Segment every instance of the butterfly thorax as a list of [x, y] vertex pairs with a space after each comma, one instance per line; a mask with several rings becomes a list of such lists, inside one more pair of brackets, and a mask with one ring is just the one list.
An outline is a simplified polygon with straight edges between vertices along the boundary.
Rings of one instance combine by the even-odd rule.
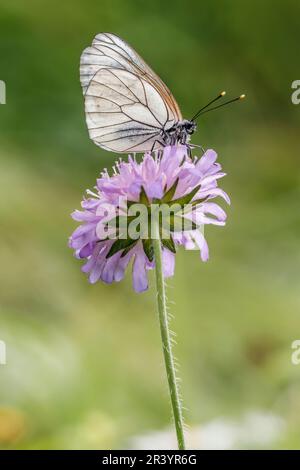
[[196, 128], [196, 122], [187, 120], [182, 120], [177, 122], [168, 129], [162, 130], [162, 136], [163, 140], [166, 145], [174, 145], [178, 143], [182, 144], [186, 144], [189, 140], [191, 135], [195, 132]]

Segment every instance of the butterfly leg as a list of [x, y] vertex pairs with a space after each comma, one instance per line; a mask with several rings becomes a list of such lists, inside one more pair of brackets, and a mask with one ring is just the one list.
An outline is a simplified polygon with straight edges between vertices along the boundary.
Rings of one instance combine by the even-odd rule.
[[158, 140], [155, 140], [153, 144], [151, 150], [151, 154], [155, 149], [155, 145], [158, 143], [160, 146], [165, 147], [166, 145], [166, 144], [162, 142], [157, 139]]
[[200, 148], [203, 154], [205, 153], [205, 148], [204, 150], [203, 146], [194, 144], [192, 144], [188, 147], [193, 148]]

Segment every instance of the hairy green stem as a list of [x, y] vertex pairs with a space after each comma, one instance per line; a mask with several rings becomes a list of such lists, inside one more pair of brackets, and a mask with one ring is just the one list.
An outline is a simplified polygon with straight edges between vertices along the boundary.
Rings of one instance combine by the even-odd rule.
[[159, 237], [159, 229], [157, 224], [155, 236], [157, 236], [152, 241], [154, 251], [156, 276], [157, 296], [158, 311], [161, 335], [165, 365], [167, 376], [170, 395], [175, 425], [178, 444], [179, 449], [184, 450], [185, 448], [182, 411], [178, 388], [175, 369], [169, 326], [166, 302], [165, 284], [163, 274], [162, 256], [161, 241]]

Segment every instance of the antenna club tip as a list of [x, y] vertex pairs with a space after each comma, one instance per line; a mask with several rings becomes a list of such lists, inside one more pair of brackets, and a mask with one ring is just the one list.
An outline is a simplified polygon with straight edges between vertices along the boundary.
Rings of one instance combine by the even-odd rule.
[[241, 94], [243, 95], [240, 95], [239, 99], [245, 99], [246, 95], [245, 94]]
[[222, 91], [220, 94], [220, 96], [225, 96], [226, 95], [226, 91]]

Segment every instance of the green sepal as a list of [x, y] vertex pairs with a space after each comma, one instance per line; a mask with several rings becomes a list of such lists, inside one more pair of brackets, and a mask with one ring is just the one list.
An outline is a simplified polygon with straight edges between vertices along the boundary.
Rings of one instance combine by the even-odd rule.
[[146, 206], [150, 205], [150, 202], [147, 195], [145, 190], [143, 186], [141, 188], [139, 199], [139, 203], [146, 205]]
[[129, 248], [132, 245], [138, 241], [130, 238], [126, 238], [128, 239], [117, 239], [112, 245], [107, 255], [106, 256], [107, 259], [111, 257], [119, 251], [122, 250]]
[[165, 194], [161, 200], [160, 202], [162, 203], [166, 203], [172, 201], [172, 197], [173, 198], [177, 188], [179, 180], [179, 178], [178, 177], [170, 188]]
[[176, 254], [176, 247], [172, 236], [169, 237], [171, 238], [166, 238], [161, 240], [163, 246], [168, 249], [173, 253]]
[[134, 240], [134, 244], [133, 242], [131, 245], [124, 249], [123, 253], [121, 254], [121, 258], [125, 257], [131, 249], [135, 246], [138, 241], [139, 240]]
[[152, 262], [154, 258], [154, 252], [152, 243], [151, 239], [144, 239], [142, 240], [143, 246], [143, 248], [146, 255], [149, 261]]
[[169, 202], [168, 203], [169, 206], [171, 206], [174, 204], [178, 204], [182, 207], [181, 208], [190, 203], [199, 190], [201, 186], [202, 185], [198, 185], [189, 193], [183, 196], [182, 197]]
[[197, 199], [191, 202], [191, 203], [193, 207], [198, 205], [199, 204], [203, 203], [204, 201], [205, 203], [206, 198], [202, 199]]

